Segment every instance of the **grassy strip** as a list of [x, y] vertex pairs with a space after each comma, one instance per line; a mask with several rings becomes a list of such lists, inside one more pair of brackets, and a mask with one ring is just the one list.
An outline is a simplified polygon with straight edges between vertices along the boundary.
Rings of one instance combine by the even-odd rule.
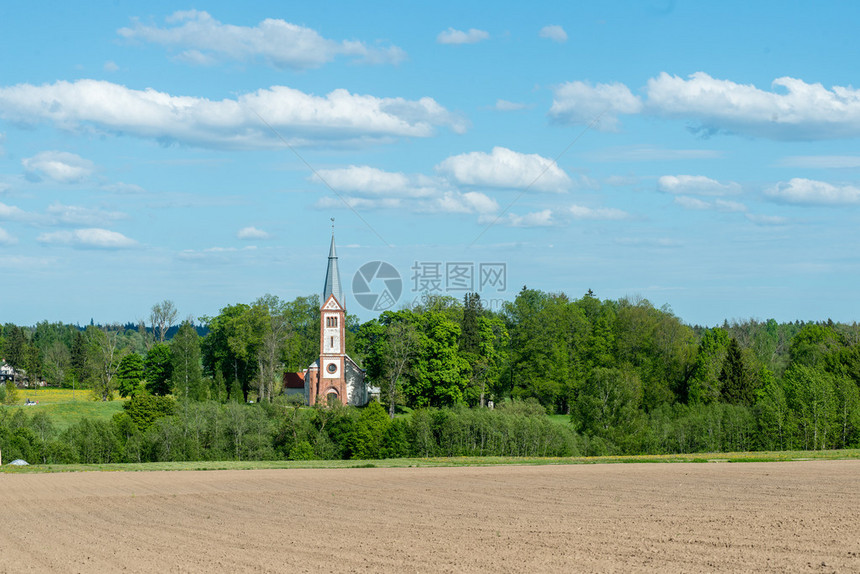
[[35, 465], [21, 467], [1, 466], [0, 471], [7, 473], [38, 473], [104, 471], [167, 471], [202, 470], [304, 469], [385, 468], [430, 467], [473, 467], [511, 465], [560, 465], [583, 464], [747, 462], [780, 462], [806, 460], [860, 460], [860, 449], [844, 449], [845, 450], [721, 453], [587, 457], [545, 458], [519, 457], [455, 457], [384, 459], [380, 460], [284, 461], [206, 461], [184, 462], [128, 463], [107, 464]]
[[[91, 389], [48, 389], [28, 390], [18, 389], [19, 399], [15, 405], [7, 406], [0, 406], [0, 409], [6, 409], [13, 410], [21, 407], [29, 417], [38, 412], [43, 412], [50, 416], [56, 430], [60, 432], [76, 423], [82, 418], [110, 420], [113, 415], [122, 411], [123, 400], [105, 401], [94, 401]], [[37, 405], [23, 405], [27, 398], [37, 402]]]

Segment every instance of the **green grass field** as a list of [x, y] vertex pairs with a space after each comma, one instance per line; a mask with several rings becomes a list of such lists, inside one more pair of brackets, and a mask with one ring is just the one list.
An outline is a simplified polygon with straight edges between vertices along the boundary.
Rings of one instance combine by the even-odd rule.
[[[84, 417], [95, 419], [110, 419], [114, 414], [122, 411], [123, 400], [116, 400], [104, 402], [93, 400], [92, 392], [88, 389], [81, 390], [44, 388], [36, 390], [18, 389], [18, 399], [14, 405], [0, 407], [6, 409], [23, 408], [26, 413], [31, 416], [37, 412], [44, 412], [49, 415], [57, 430], [61, 432]], [[23, 405], [28, 398], [39, 404], [27, 406]]]
[[730, 463], [753, 462], [782, 462], [812, 460], [860, 460], [860, 449], [845, 449], [843, 450], [724, 453], [701, 453], [678, 455], [651, 455], [629, 456], [549, 458], [515, 457], [491, 457], [413, 458], [369, 460], [285, 461], [211, 461], [109, 464], [37, 465], [22, 467], [0, 466], [0, 472], [25, 473], [107, 471], [172, 471], [197, 470], [311, 469], [380, 468], [437, 467], [472, 467], [510, 465], [558, 465], [591, 464], [656, 463]]

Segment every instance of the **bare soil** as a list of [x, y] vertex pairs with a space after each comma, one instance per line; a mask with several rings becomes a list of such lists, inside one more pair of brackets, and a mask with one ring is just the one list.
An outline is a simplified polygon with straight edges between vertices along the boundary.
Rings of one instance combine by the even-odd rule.
[[860, 461], [806, 461], [802, 462], [726, 464], [635, 464], [525, 467], [380, 469], [34, 474], [0, 474], [0, 572], [233, 572], [559, 572], [563, 571], [776, 572], [795, 571], [860, 572]]

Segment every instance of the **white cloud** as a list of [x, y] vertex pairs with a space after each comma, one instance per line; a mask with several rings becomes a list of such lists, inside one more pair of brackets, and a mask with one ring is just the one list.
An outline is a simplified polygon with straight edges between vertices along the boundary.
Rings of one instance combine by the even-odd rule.
[[300, 69], [317, 68], [339, 56], [346, 56], [365, 63], [398, 63], [406, 58], [405, 52], [396, 46], [378, 47], [368, 47], [365, 43], [354, 40], [337, 41], [325, 38], [313, 29], [290, 23], [280, 19], [267, 19], [252, 27], [223, 24], [204, 11], [191, 10], [176, 12], [166, 21], [173, 26], [148, 26], [136, 21], [129, 27], [118, 30], [119, 34], [128, 39], [153, 43], [180, 50], [177, 59], [194, 64], [211, 64], [223, 61], [248, 61], [259, 59], [276, 68]]
[[119, 70], [119, 66], [114, 62], [109, 60], [104, 63], [103, 67], [104, 71], [109, 72], [115, 72]]
[[765, 195], [779, 201], [790, 203], [801, 204], [829, 205], [833, 206], [840, 205], [851, 205], [860, 203], [860, 188], [849, 185], [834, 185], [826, 182], [800, 178], [793, 178], [787, 183], [781, 182], [765, 191]]
[[567, 41], [568, 37], [562, 26], [556, 25], [549, 25], [542, 28], [539, 32], [539, 37], [549, 39], [556, 42], [563, 43]]
[[17, 239], [2, 228], [0, 228], [0, 246], [7, 245], [11, 245], [17, 243]]
[[120, 212], [66, 205], [58, 203], [53, 203], [47, 209], [47, 213], [51, 220], [51, 223], [57, 223], [70, 225], [93, 226], [103, 224], [108, 221], [114, 221], [127, 218], [127, 214]]
[[355, 197], [342, 195], [339, 197], [326, 196], [321, 198], [315, 203], [315, 207], [322, 209], [347, 209], [347, 208], [364, 210], [383, 209], [399, 209], [402, 205], [402, 200], [399, 198], [377, 198]]
[[89, 128], [97, 132], [110, 132], [154, 139], [166, 144], [174, 142], [212, 148], [270, 148], [284, 146], [274, 129], [292, 145], [327, 144], [335, 145], [389, 142], [398, 137], [427, 137], [433, 135], [437, 126], [446, 126], [457, 132], [465, 131], [466, 123], [430, 98], [411, 100], [352, 94], [340, 88], [322, 97], [283, 86], [277, 86], [219, 101], [187, 96], [175, 96], [150, 89], [136, 90], [108, 82], [92, 80], [80, 80], [73, 82], [59, 81], [53, 84], [41, 85], [21, 84], [0, 89], [0, 118], [26, 124], [48, 121], [61, 129]]
[[618, 114], [638, 114], [643, 108], [640, 98], [636, 96], [622, 83], [600, 84], [593, 85], [587, 82], [575, 81], [557, 86], [554, 90], [554, 99], [548, 115], [558, 123], [587, 124], [604, 131], [616, 131], [619, 126]]
[[720, 196], [739, 193], [741, 189], [740, 185], [734, 182], [722, 183], [718, 181], [704, 176], [682, 175], [673, 176], [667, 175], [659, 177], [657, 185], [658, 190], [668, 193], [677, 194], [687, 194], [711, 196]]
[[[496, 201], [483, 193], [471, 191], [464, 193], [451, 188], [447, 181], [418, 174], [409, 175], [398, 172], [389, 172], [368, 166], [350, 166], [345, 168], [319, 170], [318, 174], [335, 190], [341, 195], [341, 199], [328, 196], [318, 201], [315, 206], [322, 208], [342, 208], [347, 206], [359, 209], [375, 209], [408, 208], [416, 212], [471, 213], [484, 214], [498, 211], [498, 205]], [[319, 182], [319, 178], [313, 175], [309, 180]]]
[[593, 208], [577, 205], [571, 205], [569, 210], [574, 219], [609, 220], [617, 220], [629, 218], [630, 216], [627, 212], [614, 208]]
[[237, 233], [237, 238], [241, 240], [265, 240], [271, 238], [270, 234], [265, 231], [252, 226], [251, 226], [240, 229]]
[[495, 147], [490, 154], [482, 152], [473, 152], [449, 157], [436, 166], [437, 171], [462, 185], [481, 186], [500, 188], [531, 189], [542, 191], [559, 192], [568, 189], [572, 183], [570, 177], [551, 160], [536, 154], [522, 154], [503, 147]]
[[646, 90], [648, 110], [659, 115], [691, 119], [699, 123], [703, 132], [723, 130], [776, 139], [799, 140], [855, 137], [860, 134], [860, 91], [850, 87], [835, 86], [828, 90], [820, 84], [809, 84], [800, 79], [781, 77], [774, 80], [771, 85], [774, 90], [766, 91], [749, 84], [740, 84], [727, 80], [716, 79], [703, 72], [696, 72], [686, 79], [664, 73], [648, 81]]
[[758, 225], [784, 225], [789, 222], [788, 218], [780, 216], [746, 214], [747, 219]]
[[454, 191], [447, 191], [440, 197], [425, 205], [424, 210], [449, 213], [476, 213], [480, 215], [485, 215], [497, 212], [499, 208], [498, 204], [495, 200], [484, 194], [479, 192], [468, 192], [462, 193]]
[[509, 214], [508, 225], [515, 227], [545, 227], [555, 225], [552, 212], [549, 208], [541, 211], [529, 213], [523, 215]]
[[310, 181], [319, 181], [320, 177], [337, 192], [346, 192], [352, 194], [372, 196], [425, 197], [436, 194], [439, 183], [425, 176], [417, 175], [410, 176], [399, 172], [389, 172], [368, 166], [356, 166], [352, 165], [345, 168], [323, 169], [318, 170], [316, 175], [310, 177]]
[[137, 247], [137, 242], [118, 232], [97, 228], [88, 228], [69, 231], [59, 231], [40, 234], [37, 238], [38, 242], [49, 244], [65, 245], [80, 248], [119, 249]]
[[663, 72], [648, 80], [642, 97], [633, 94], [626, 85], [619, 83], [593, 85], [582, 81], [569, 82], [554, 88], [554, 99], [549, 116], [560, 123], [587, 124], [603, 113], [596, 129], [617, 130], [619, 123], [618, 116], [622, 114], [647, 114], [688, 120], [695, 123], [694, 131], [704, 135], [723, 131], [781, 140], [809, 140], [857, 137], [860, 133], [860, 91], [849, 86], [832, 86], [829, 90], [819, 83], [809, 84], [798, 78], [781, 77], [771, 81], [771, 90], [764, 90], [752, 85], [714, 78], [701, 71], [684, 78]]
[[24, 221], [33, 220], [33, 215], [20, 209], [16, 206], [11, 206], [0, 202], [0, 220]]
[[498, 99], [494, 105], [494, 109], [498, 111], [517, 111], [529, 108], [527, 104]]
[[714, 201], [707, 201], [697, 198], [685, 196], [675, 196], [674, 202], [684, 208], [692, 210], [711, 210], [732, 213], [746, 213], [747, 207], [742, 203], [718, 199]]
[[82, 181], [94, 172], [94, 166], [92, 162], [70, 152], [52, 151], [43, 151], [32, 157], [23, 159], [22, 164], [29, 178], [38, 180], [45, 178], [62, 183], [76, 183]]
[[440, 32], [437, 38], [437, 42], [441, 44], [473, 44], [485, 40], [489, 38], [489, 33], [485, 31], [473, 28], [466, 31], [459, 30], [449, 27], [446, 31]]

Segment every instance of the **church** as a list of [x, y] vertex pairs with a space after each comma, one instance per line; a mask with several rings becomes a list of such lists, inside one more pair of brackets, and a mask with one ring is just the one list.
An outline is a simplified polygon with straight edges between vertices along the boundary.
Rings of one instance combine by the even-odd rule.
[[325, 403], [336, 401], [344, 405], [363, 406], [369, 402], [370, 394], [365, 378], [365, 372], [346, 353], [345, 344], [346, 311], [344, 293], [339, 273], [334, 234], [332, 234], [324, 287], [322, 294], [320, 314], [320, 357], [305, 370], [295, 373], [284, 373], [284, 393], [290, 395], [304, 394], [305, 404], [313, 405], [320, 401]]

